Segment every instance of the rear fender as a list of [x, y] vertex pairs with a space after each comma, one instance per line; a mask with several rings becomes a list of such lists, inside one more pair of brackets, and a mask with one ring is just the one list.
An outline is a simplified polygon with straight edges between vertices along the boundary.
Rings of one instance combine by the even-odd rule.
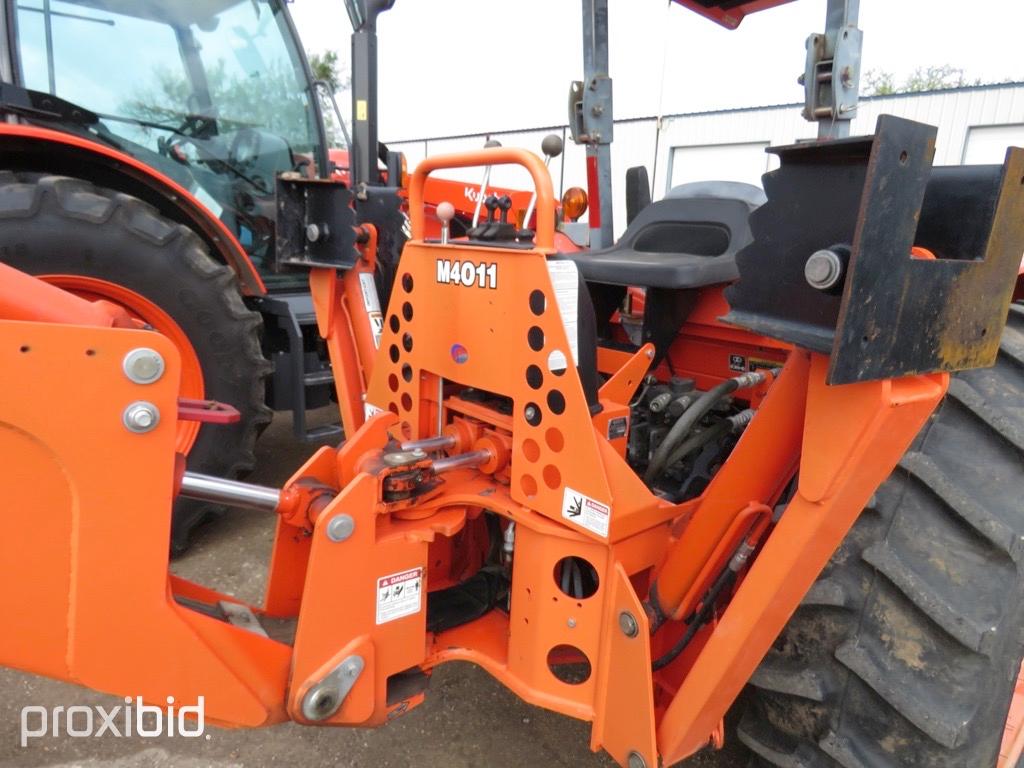
[[215, 259], [229, 266], [237, 275], [245, 295], [264, 295], [266, 290], [260, 275], [242, 246], [228, 228], [188, 191], [162, 173], [128, 155], [78, 136], [28, 125], [0, 123], [0, 154], [4, 159], [4, 167], [14, 170], [42, 172], [75, 177], [134, 196], [155, 207], [164, 217], [190, 228], [204, 241]]

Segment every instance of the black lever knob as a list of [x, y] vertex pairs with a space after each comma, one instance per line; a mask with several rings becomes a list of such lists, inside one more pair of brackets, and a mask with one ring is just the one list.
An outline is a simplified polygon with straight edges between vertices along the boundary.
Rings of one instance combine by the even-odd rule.
[[495, 219], [495, 213], [499, 206], [499, 199], [493, 195], [489, 195], [485, 200], [484, 204], [488, 211], [487, 222], [493, 223]]
[[497, 204], [501, 212], [500, 217], [500, 223], [507, 223], [508, 213], [512, 206], [512, 200], [510, 196], [505, 195], [498, 199]]

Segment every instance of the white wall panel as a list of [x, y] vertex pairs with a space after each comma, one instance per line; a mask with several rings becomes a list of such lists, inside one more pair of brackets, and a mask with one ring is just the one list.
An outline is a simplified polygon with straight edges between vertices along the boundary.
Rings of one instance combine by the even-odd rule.
[[[688, 168], [698, 168], [714, 177], [748, 181], [778, 164], [773, 156], [749, 151], [749, 145], [780, 146], [816, 136], [816, 126], [802, 119], [798, 104], [713, 112], [617, 121], [612, 153], [615, 230], [620, 235], [624, 228], [624, 180], [627, 167], [645, 165], [651, 175], [654, 199], [662, 197], [671, 184], [692, 178], [685, 170], [671, 180], [668, 175], [673, 153], [682, 150]], [[942, 166], [967, 162], [998, 162], [991, 159], [1005, 133], [1007, 143], [1024, 144], [1016, 133], [996, 130], [1024, 127], [1024, 84], [1017, 83], [863, 99], [851, 128], [853, 135], [872, 134], [879, 115], [890, 114], [938, 126], [935, 163]], [[489, 134], [507, 146], [521, 146], [540, 154], [540, 141], [551, 131], [562, 133], [567, 141], [563, 155], [552, 163], [551, 174], [557, 196], [570, 186], [586, 187], [585, 150], [569, 141], [566, 127]], [[390, 147], [407, 152], [410, 167], [427, 155], [481, 148], [488, 135], [481, 134], [472, 136], [427, 138], [389, 142]], [[527, 189], [531, 183], [525, 173], [512, 169], [498, 169], [493, 172], [494, 184]], [[481, 170], [446, 171], [445, 176], [479, 184]], [[698, 157], [696, 148], [704, 148], [706, 157]]]

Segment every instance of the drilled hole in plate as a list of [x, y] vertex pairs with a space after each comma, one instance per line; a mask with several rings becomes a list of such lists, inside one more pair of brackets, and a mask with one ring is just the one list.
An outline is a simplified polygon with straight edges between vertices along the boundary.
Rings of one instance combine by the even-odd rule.
[[531, 497], [536, 495], [538, 488], [536, 480], [530, 475], [524, 473], [520, 480], [520, 485], [523, 492], [526, 496]]
[[550, 489], [555, 490], [561, 487], [561, 478], [560, 471], [553, 465], [546, 465], [543, 470], [542, 475], [545, 483]]
[[544, 293], [540, 290], [533, 290], [529, 297], [529, 306], [531, 311], [535, 316], [539, 316], [543, 314], [546, 308], [546, 298]]
[[568, 556], [559, 560], [555, 565], [553, 572], [553, 577], [556, 585], [562, 594], [577, 600], [586, 599], [593, 596], [599, 590], [599, 578], [596, 570], [592, 564], [584, 558], [575, 556]]
[[399, 408], [396, 402], [392, 402], [388, 404], [388, 410], [396, 416], [400, 414]]
[[406, 321], [411, 321], [413, 317], [413, 306], [408, 302], [404, 302], [402, 306], [402, 315]]
[[564, 437], [560, 430], [553, 428], [549, 428], [545, 433], [545, 441], [550, 449], [555, 452], [560, 452], [564, 447], [565, 442]]
[[94, 349], [86, 349], [85, 352], [86, 356], [95, 356], [96, 354], [96, 350]]
[[392, 314], [389, 319], [389, 325], [392, 332], [397, 333], [400, 328], [400, 321], [397, 315]]
[[397, 392], [399, 388], [399, 381], [397, 376], [393, 373], [388, 376], [388, 383], [389, 389], [393, 392]]
[[542, 415], [540, 407], [534, 403], [528, 403], [524, 408], [524, 417], [528, 424], [532, 426], [537, 426], [541, 423]]
[[407, 293], [411, 293], [413, 289], [414, 285], [413, 276], [409, 273], [404, 273], [401, 278], [401, 282], [403, 290]]
[[573, 645], [561, 644], [553, 647], [547, 654], [547, 663], [549, 670], [554, 677], [565, 684], [574, 685], [582, 684], [590, 678], [592, 670], [591, 663], [583, 651]]
[[19, 351], [22, 353], [26, 353], [30, 351], [30, 346], [26, 345], [22, 345]]
[[407, 412], [412, 410], [413, 403], [411, 395], [408, 393], [403, 393], [401, 396], [401, 403], [403, 410], [407, 411]]
[[401, 370], [402, 374], [402, 378], [407, 382], [411, 382], [413, 378], [413, 370], [411, 366], [407, 363], [403, 365]]
[[406, 332], [403, 336], [402, 341], [402, 345], [406, 352], [411, 352], [413, 348], [413, 338], [410, 333]]
[[536, 462], [540, 455], [540, 448], [537, 442], [532, 439], [526, 439], [522, 445], [522, 451], [524, 456], [529, 462]]
[[527, 338], [530, 348], [534, 351], [539, 351], [543, 349], [544, 345], [544, 331], [538, 326], [533, 326], [529, 328]]
[[535, 365], [530, 365], [526, 370], [526, 383], [533, 389], [539, 389], [543, 383], [543, 373], [539, 366]]
[[899, 159], [899, 163], [903, 166], [907, 165], [909, 156], [906, 150], [900, 152]]
[[562, 414], [565, 410], [566, 405], [565, 398], [559, 390], [551, 390], [547, 396], [547, 404], [552, 413], [557, 415]]
[[548, 370], [553, 374], [557, 376], [563, 376], [568, 366], [568, 360], [564, 352], [556, 349], [550, 352], [548, 356], [547, 363]]
[[389, 357], [393, 363], [397, 363], [400, 358], [400, 351], [397, 345], [392, 344], [389, 348]]

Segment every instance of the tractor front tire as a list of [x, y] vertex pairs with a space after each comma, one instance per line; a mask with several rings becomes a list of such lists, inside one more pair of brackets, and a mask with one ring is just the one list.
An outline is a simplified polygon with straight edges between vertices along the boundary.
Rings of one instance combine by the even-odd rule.
[[994, 368], [960, 373], [952, 378], [948, 395], [837, 550], [750, 681], [737, 735], [755, 755], [754, 763], [790, 768], [925, 766], [932, 768], [993, 768], [1024, 650], [1024, 416], [1024, 307], [1013, 306]]
[[[233, 405], [241, 412], [240, 422], [230, 425], [202, 425], [188, 449], [188, 469], [222, 477], [239, 477], [254, 469], [254, 442], [271, 417], [265, 404], [264, 381], [271, 368], [260, 350], [261, 317], [244, 306], [234, 273], [211, 258], [201, 240], [188, 228], [167, 219], [139, 199], [74, 178], [0, 171], [0, 261], [32, 275], [59, 276], [72, 283], [81, 278], [85, 285], [115, 284], [163, 311], [184, 334], [201, 369], [203, 397]], [[171, 551], [178, 555], [187, 548], [192, 530], [214, 510], [201, 502], [180, 499], [175, 502], [172, 521]]]

